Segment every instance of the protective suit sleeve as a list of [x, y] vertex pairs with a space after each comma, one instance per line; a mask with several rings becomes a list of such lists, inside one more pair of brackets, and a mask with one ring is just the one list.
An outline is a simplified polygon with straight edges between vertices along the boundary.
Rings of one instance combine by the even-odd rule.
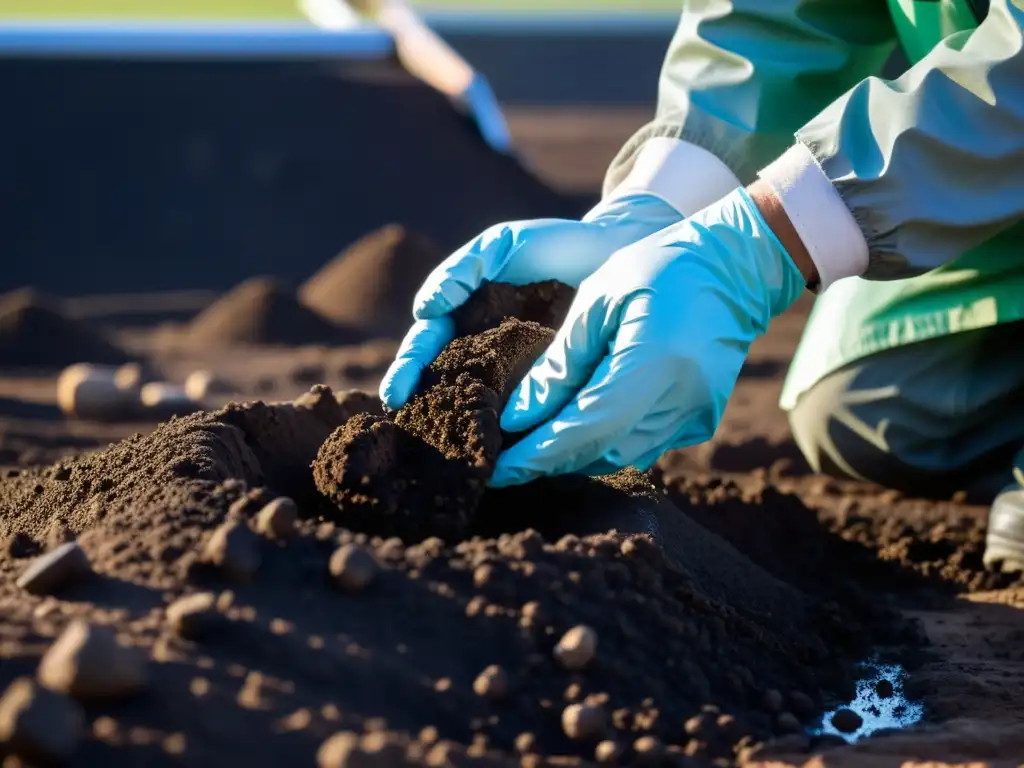
[[[723, 177], [745, 185], [754, 179], [757, 172], [792, 144], [794, 132], [850, 87], [880, 70], [895, 46], [895, 33], [885, 0], [684, 0], [680, 21], [664, 63], [659, 86], [659, 100], [655, 119], [632, 137], [613, 160], [605, 179], [605, 194], [627, 182], [643, 149], [677, 166], [708, 165], [707, 154], [721, 162], [702, 204], [707, 205], [732, 190], [720, 188]], [[670, 183], [661, 180], [661, 195], [671, 200]], [[690, 185], [696, 180], [689, 174], [685, 175]]]
[[[822, 275], [823, 284], [852, 275], [881, 280], [911, 277], [945, 264], [1024, 217], [1024, 0], [992, 0], [985, 20], [975, 30], [952, 34], [902, 76], [891, 82], [872, 77], [857, 84], [796, 132], [796, 143], [760, 174], [775, 189]], [[837, 240], [834, 224], [854, 220], [863, 236]]]

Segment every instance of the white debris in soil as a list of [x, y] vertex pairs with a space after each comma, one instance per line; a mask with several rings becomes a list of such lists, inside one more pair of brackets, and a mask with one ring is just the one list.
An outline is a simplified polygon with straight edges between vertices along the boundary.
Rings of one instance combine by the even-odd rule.
[[[907, 673], [900, 664], [882, 664], [875, 662], [866, 662], [863, 666], [864, 675], [857, 682], [855, 698], [850, 702], [825, 712], [820, 723], [811, 730], [812, 735], [829, 734], [839, 736], [852, 743], [870, 735], [878, 730], [890, 728], [906, 728], [920, 721], [923, 715], [923, 704], [906, 700], [903, 691], [903, 683]], [[855, 733], [849, 734], [842, 733], [832, 725], [831, 718], [836, 711], [843, 708], [852, 710], [862, 717], [863, 723]], [[878, 684], [882, 679], [892, 684], [892, 694], [886, 697], [880, 696], [877, 690]]]

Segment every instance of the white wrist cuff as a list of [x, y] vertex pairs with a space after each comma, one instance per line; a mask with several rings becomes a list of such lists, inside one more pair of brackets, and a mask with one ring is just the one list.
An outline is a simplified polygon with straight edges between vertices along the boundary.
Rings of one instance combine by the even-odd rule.
[[862, 275], [867, 268], [869, 252], [866, 240], [854, 217], [808, 147], [799, 142], [758, 174], [775, 192], [816, 267], [820, 282], [819, 292], [826, 290], [832, 283], [843, 278]]
[[696, 145], [675, 138], [657, 137], [649, 139], [642, 145], [626, 178], [607, 195], [607, 199], [620, 198], [629, 194], [643, 193], [658, 197], [686, 218], [724, 197], [742, 184], [727, 166], [712, 153]]

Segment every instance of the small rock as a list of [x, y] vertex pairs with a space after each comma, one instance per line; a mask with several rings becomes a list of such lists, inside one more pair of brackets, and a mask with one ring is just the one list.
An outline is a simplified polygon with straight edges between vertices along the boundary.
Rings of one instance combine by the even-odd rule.
[[587, 625], [577, 625], [563, 635], [554, 650], [554, 656], [566, 669], [577, 671], [586, 667], [592, 660], [596, 653], [598, 637], [596, 631]]
[[344, 731], [334, 734], [322, 743], [317, 753], [317, 768], [354, 768], [362, 762], [350, 759], [360, 751], [360, 735], [354, 732]]
[[777, 713], [781, 711], [783, 707], [783, 696], [777, 689], [769, 689], [764, 694], [762, 701], [762, 705], [765, 710], [772, 713]]
[[186, 394], [184, 387], [165, 382], [149, 382], [142, 387], [139, 394], [139, 401], [149, 416], [155, 418], [170, 417], [171, 415], [184, 416], [199, 409], [199, 405]]
[[665, 748], [661, 741], [655, 736], [648, 735], [638, 738], [634, 743], [633, 748], [636, 755], [636, 763], [642, 765], [650, 765], [658, 763], [665, 754]]
[[863, 723], [862, 717], [854, 711], [847, 708], [843, 708], [836, 711], [831, 718], [831, 722], [834, 727], [841, 732], [846, 733], [853, 733], [857, 731]]
[[789, 712], [782, 712], [777, 716], [776, 723], [778, 730], [784, 733], [795, 733], [802, 730], [802, 726], [798, 718], [793, 714]]
[[567, 705], [562, 714], [562, 724], [565, 734], [576, 741], [595, 741], [604, 733], [606, 724], [605, 712], [601, 708], [584, 704], [576, 704]]
[[79, 704], [63, 695], [39, 687], [30, 678], [22, 677], [13, 681], [0, 699], [0, 754], [10, 753], [31, 764], [44, 765], [65, 763], [74, 755], [83, 735], [85, 716]]
[[193, 401], [202, 401], [209, 397], [220, 395], [226, 395], [232, 393], [232, 387], [209, 370], [195, 370], [184, 381], [184, 394]]
[[473, 684], [473, 691], [480, 696], [495, 700], [503, 698], [507, 695], [509, 686], [509, 677], [499, 665], [490, 665], [478, 675]]
[[256, 524], [258, 532], [269, 538], [283, 540], [289, 538], [294, 534], [298, 517], [298, 507], [290, 497], [281, 496], [274, 499], [262, 508], [257, 515]]
[[17, 581], [17, 586], [34, 595], [46, 595], [51, 594], [66, 586], [83, 580], [94, 573], [90, 562], [83, 549], [75, 542], [69, 542], [34, 560]]
[[893, 696], [894, 692], [894, 686], [889, 680], [881, 679], [875, 684], [875, 691], [880, 698], [888, 698]]
[[530, 732], [523, 732], [518, 735], [515, 740], [514, 745], [516, 753], [520, 755], [525, 755], [537, 753], [537, 740], [535, 735]]
[[335, 582], [341, 589], [351, 592], [360, 592], [373, 582], [379, 567], [373, 555], [359, 544], [350, 543], [342, 546], [333, 553], [329, 563], [329, 570]]
[[134, 397], [115, 386], [115, 368], [85, 364], [76, 364], [63, 370], [57, 381], [57, 402], [59, 407], [66, 415], [82, 419], [111, 420], [129, 418], [133, 415]]
[[790, 702], [792, 711], [802, 720], [809, 720], [817, 714], [818, 710], [814, 700], [808, 695], [800, 691], [793, 691], [790, 695]]
[[120, 645], [112, 629], [105, 626], [91, 625], [77, 618], [65, 630], [44, 655], [37, 670], [38, 681], [45, 687], [83, 700], [120, 698], [131, 695], [144, 687], [147, 681], [147, 672], [144, 658], [137, 650]]
[[625, 746], [612, 740], [604, 740], [599, 743], [595, 749], [595, 761], [600, 764], [605, 765], [613, 765], [619, 763], [625, 752]]
[[202, 592], [183, 597], [170, 605], [165, 612], [168, 622], [177, 634], [184, 638], [195, 639], [207, 634], [221, 619], [221, 615], [217, 609], [217, 598], [212, 592]]
[[258, 539], [242, 521], [232, 520], [223, 524], [216, 529], [204, 548], [203, 559], [219, 568], [230, 579], [239, 583], [246, 583], [252, 580], [261, 563], [261, 556]]
[[117, 368], [114, 374], [114, 383], [117, 388], [122, 391], [133, 393], [137, 392], [146, 383], [153, 380], [140, 363], [127, 363]]

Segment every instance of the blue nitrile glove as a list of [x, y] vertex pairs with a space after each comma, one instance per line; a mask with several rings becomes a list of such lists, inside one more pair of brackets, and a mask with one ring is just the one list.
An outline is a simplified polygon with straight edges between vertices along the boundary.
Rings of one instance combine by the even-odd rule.
[[443, 261], [428, 277], [415, 296], [413, 313], [416, 321], [402, 343], [394, 361], [381, 382], [379, 395], [387, 408], [400, 408], [415, 390], [421, 373], [454, 337], [454, 322], [448, 315], [486, 281], [500, 281], [519, 285], [556, 279], [575, 288], [619, 249], [681, 220], [682, 215], [664, 200], [649, 194], [637, 193], [602, 202], [581, 220], [543, 219], [507, 223], [491, 227]]
[[581, 284], [567, 318], [553, 342], [513, 394], [501, 418], [502, 429], [512, 432], [535, 430], [500, 456], [490, 485], [497, 487], [520, 484], [542, 476], [569, 473], [603, 475], [631, 465], [646, 470], [667, 450], [709, 440], [716, 429], [753, 339], [766, 330], [771, 319], [786, 309], [804, 289], [805, 280], [744, 189], [737, 189], [719, 202], [685, 220], [615, 253]]

